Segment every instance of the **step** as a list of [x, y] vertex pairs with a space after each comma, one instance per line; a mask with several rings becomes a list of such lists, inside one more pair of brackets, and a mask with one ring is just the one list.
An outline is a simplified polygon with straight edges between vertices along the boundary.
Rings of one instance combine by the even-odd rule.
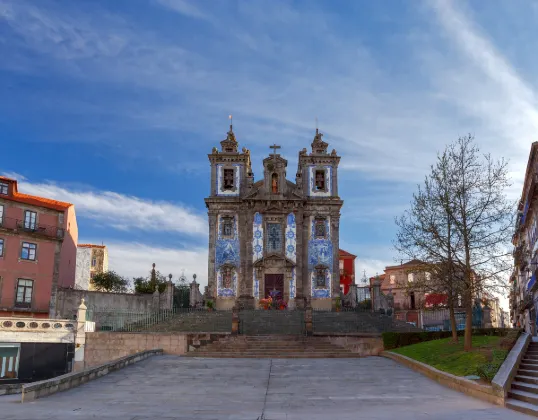
[[520, 382], [516, 380], [516, 381], [512, 382], [511, 387], [511, 388], [536, 394], [538, 394], [538, 384], [532, 383]]
[[534, 362], [538, 363], [538, 356], [531, 356], [525, 355], [523, 359], [522, 358], [522, 362], [526, 360], [532, 363]]
[[538, 405], [538, 394], [537, 394], [530, 392], [518, 390], [511, 389], [508, 393], [508, 397], [512, 398], [532, 404], [534, 404]]
[[538, 377], [526, 376], [517, 374], [519, 375], [515, 376], [514, 380], [521, 383], [525, 383], [536, 384], [538, 385]]
[[538, 371], [538, 364], [523, 363], [523, 362], [519, 365], [519, 369], [528, 370]]
[[505, 406], [514, 410], [533, 416], [538, 416], [538, 406], [533, 404], [532, 404], [512, 398], [508, 398], [505, 403]]
[[304, 359], [315, 358], [357, 358], [361, 357], [359, 354], [351, 353], [343, 355], [321, 354], [277, 354], [273, 355], [269, 354], [236, 353], [198, 353], [192, 352], [186, 354], [185, 357], [210, 358], [257, 358], [280, 359], [284, 358], [297, 359], [306, 358]]
[[526, 370], [522, 369], [518, 369], [517, 375], [528, 376], [534, 377], [538, 377], [538, 371]]

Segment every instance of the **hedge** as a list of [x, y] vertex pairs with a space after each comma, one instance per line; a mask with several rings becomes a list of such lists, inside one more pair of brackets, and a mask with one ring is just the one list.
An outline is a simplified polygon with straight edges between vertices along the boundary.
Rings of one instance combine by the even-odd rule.
[[[428, 332], [424, 331], [419, 331], [417, 332], [386, 332], [382, 334], [384, 346], [384, 350], [389, 350], [410, 345], [428, 341], [452, 337], [452, 331], [432, 331]], [[499, 336], [503, 337], [518, 330], [516, 330], [509, 328], [477, 328], [473, 330], [473, 335], [482, 336], [486, 335], [491, 336]], [[459, 336], [464, 336], [464, 330], [463, 330], [457, 332]]]

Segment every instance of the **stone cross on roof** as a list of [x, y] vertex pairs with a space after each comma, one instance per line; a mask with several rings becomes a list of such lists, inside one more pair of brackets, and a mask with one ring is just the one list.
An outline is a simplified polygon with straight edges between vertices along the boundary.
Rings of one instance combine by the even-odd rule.
[[274, 144], [273, 145], [269, 147], [272, 148], [274, 150], [272, 155], [273, 155], [274, 160], [276, 160], [277, 149], [280, 149], [281, 147], [281, 146]]

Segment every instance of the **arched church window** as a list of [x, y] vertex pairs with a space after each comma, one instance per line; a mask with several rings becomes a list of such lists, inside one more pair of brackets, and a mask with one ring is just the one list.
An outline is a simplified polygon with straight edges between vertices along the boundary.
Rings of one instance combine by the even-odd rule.
[[272, 189], [272, 193], [276, 194], [278, 191], [279, 186], [278, 185], [278, 174], [274, 173], [272, 175], [271, 185]]
[[233, 280], [234, 268], [230, 266], [226, 266], [222, 268], [222, 288], [230, 289], [233, 288]]
[[326, 267], [321, 266], [317, 266], [315, 270], [315, 287], [318, 288], [326, 288]]
[[234, 188], [234, 169], [223, 169], [223, 189], [226, 190], [230, 190]]

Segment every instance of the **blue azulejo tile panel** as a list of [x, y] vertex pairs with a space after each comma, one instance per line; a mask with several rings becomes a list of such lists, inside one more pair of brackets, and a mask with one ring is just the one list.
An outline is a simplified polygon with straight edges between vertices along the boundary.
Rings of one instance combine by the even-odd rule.
[[292, 269], [291, 278], [289, 286], [289, 297], [290, 299], [294, 299], [295, 298], [296, 290], [296, 267], [293, 267]]
[[224, 182], [223, 178], [224, 174], [224, 164], [216, 164], [216, 196], [240, 196], [240, 177], [242, 168], [242, 164], [232, 164], [234, 171], [234, 189], [224, 189]]
[[291, 212], [287, 217], [287, 222], [285, 235], [286, 243], [285, 241], [286, 251], [286, 258], [296, 263], [296, 224], [295, 215]]
[[252, 258], [253, 262], [263, 258], [263, 220], [261, 214], [257, 212], [254, 216], [253, 225], [252, 251]]
[[[314, 235], [314, 227], [315, 219], [311, 218], [310, 240], [308, 242], [308, 267], [311, 284], [311, 296], [315, 298], [330, 298], [331, 296], [333, 257], [334, 254], [333, 245], [330, 239], [316, 239]], [[315, 275], [317, 266], [321, 266], [325, 267], [326, 280], [324, 288], [317, 287]], [[326, 223], [327, 238], [330, 238], [329, 226], [330, 228], [329, 218], [327, 218]]]
[[[217, 237], [215, 249], [215, 266], [217, 281], [217, 295], [222, 297], [229, 296], [236, 296], [237, 288], [237, 275], [240, 265], [239, 240], [238, 229], [238, 218], [236, 214], [228, 214], [219, 214], [217, 226]], [[224, 236], [222, 226], [224, 217], [233, 217], [232, 235]], [[228, 278], [224, 283], [221, 268], [224, 264], [233, 267], [233, 280], [231, 283]]]
[[255, 299], [259, 299], [259, 279], [257, 279], [256, 274], [256, 270], [253, 270], [253, 296]]
[[231, 284], [226, 284], [226, 280], [223, 278], [223, 274], [222, 270], [218, 269], [216, 274], [217, 280], [217, 288], [219, 297], [232, 297], [236, 296], [237, 286], [237, 271], [233, 271]]
[[[310, 165], [308, 168], [309, 185], [308, 194], [309, 196], [318, 197], [328, 197], [332, 196], [332, 166], [328, 165]], [[325, 184], [326, 188], [323, 190], [317, 190], [315, 182], [315, 171], [318, 169], [325, 169]]]

